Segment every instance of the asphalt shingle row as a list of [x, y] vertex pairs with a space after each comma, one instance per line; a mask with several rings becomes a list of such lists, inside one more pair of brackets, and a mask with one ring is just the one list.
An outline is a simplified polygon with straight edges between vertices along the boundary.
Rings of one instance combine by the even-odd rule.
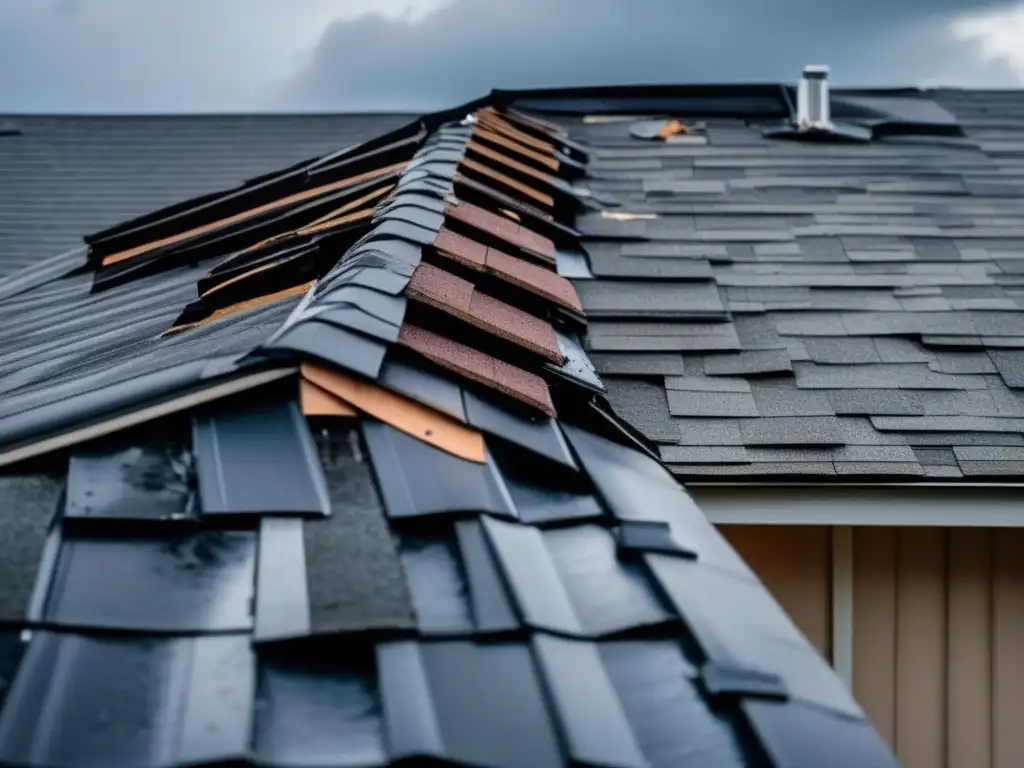
[[619, 201], [613, 213], [589, 213], [579, 218], [596, 280], [577, 283], [590, 320], [591, 354], [613, 406], [656, 446], [681, 476], [902, 476], [919, 479], [1003, 477], [1024, 471], [1024, 206], [1024, 166], [1019, 162], [1024, 130], [1019, 122], [998, 116], [1024, 113], [1024, 98], [1017, 93], [976, 100], [941, 91], [935, 97], [962, 120], [967, 137], [900, 137], [859, 145], [813, 145], [769, 140], [741, 121], [707, 120], [703, 140], [674, 145], [630, 138], [628, 122], [568, 125], [595, 153], [587, 183], [597, 195]]

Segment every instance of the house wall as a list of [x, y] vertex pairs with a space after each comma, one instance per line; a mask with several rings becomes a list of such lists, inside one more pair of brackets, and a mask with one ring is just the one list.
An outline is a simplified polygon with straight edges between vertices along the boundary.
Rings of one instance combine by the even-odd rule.
[[[1024, 530], [1017, 528], [853, 527], [852, 533], [852, 677], [854, 694], [906, 768], [1015, 768], [1024, 764]], [[723, 525], [719, 528], [758, 573], [810, 640], [830, 659], [836, 639], [834, 545], [836, 529], [820, 526]]]

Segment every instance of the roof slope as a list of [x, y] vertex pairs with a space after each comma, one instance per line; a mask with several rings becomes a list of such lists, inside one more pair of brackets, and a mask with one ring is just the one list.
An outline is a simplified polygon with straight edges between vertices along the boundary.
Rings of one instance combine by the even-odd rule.
[[[782, 140], [766, 130], [772, 111], [748, 95], [726, 108], [709, 97], [669, 112], [697, 129], [665, 141], [638, 138], [645, 107], [654, 118], [670, 105], [617, 98], [529, 103], [560, 113], [554, 118], [593, 150], [586, 181], [595, 196], [619, 203], [617, 208], [589, 212], [578, 220], [595, 279], [575, 281], [589, 319], [589, 349], [616, 411], [655, 444], [673, 472], [684, 478], [979, 480], [1017, 478], [1024, 469], [1024, 226], [1024, 92], [895, 92], [870, 98], [907, 114], [939, 114], [938, 102], [956, 117], [966, 135], [905, 125], [861, 143]], [[845, 104], [861, 98], [839, 93], [832, 114]]]
[[420, 760], [449, 765], [562, 766], [894, 765], [892, 756], [846, 689], [669, 473], [610, 409], [585, 351], [586, 318], [567, 274], [581, 274], [587, 261], [569, 221], [587, 197], [570, 183], [586, 165], [587, 153], [545, 123], [476, 103], [473, 120], [453, 121], [466, 110], [430, 117], [361, 145], [97, 232], [84, 255], [53, 260], [0, 284], [0, 312], [5, 318], [0, 449], [0, 764], [21, 766], [255, 764], [269, 766], [381, 766]]
[[356, 144], [404, 124], [410, 117], [393, 115], [49, 116], [0, 115], [0, 213], [0, 278], [42, 259], [80, 246], [84, 234], [185, 199], [238, 184], [248, 178]]

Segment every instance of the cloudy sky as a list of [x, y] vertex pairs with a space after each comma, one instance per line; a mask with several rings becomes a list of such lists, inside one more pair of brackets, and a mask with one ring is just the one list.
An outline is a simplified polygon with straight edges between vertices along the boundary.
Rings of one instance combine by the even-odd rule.
[[0, 112], [177, 112], [429, 110], [448, 106], [486, 93], [490, 88], [649, 82], [793, 81], [804, 63], [829, 63], [839, 84], [1024, 86], [1024, 0], [453, 0], [0, 0]]

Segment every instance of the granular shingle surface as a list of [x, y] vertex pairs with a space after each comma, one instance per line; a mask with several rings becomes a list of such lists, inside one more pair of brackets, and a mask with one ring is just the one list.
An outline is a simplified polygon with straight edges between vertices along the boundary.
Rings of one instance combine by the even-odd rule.
[[[923, 94], [954, 115], [966, 135], [876, 137], [866, 144], [812, 143], [768, 138], [755, 122], [692, 113], [678, 116], [688, 124], [705, 123], [702, 141], [684, 144], [636, 139], [628, 122], [589, 122], [568, 114], [554, 118], [594, 152], [584, 182], [595, 197], [618, 202], [613, 214], [589, 213], [577, 219], [599, 279], [575, 281], [584, 308], [592, 316], [591, 345], [598, 367], [619, 391], [630, 391], [629, 381], [666, 387], [671, 417], [683, 427], [683, 437], [655, 440], [662, 451], [706, 437], [706, 448], [736, 447], [735, 432], [700, 428], [700, 420], [744, 419], [740, 444], [759, 447], [742, 465], [730, 464], [730, 476], [762, 476], [767, 469], [785, 475], [784, 448], [805, 439], [851, 448], [941, 432], [946, 458], [970, 442], [972, 431], [1017, 435], [1020, 415], [1017, 404], [1024, 388], [1024, 298], [1017, 268], [1024, 253], [1024, 175], [1013, 147], [1019, 145], [1024, 99], [1022, 92], [937, 91]], [[679, 460], [672, 465], [677, 474], [696, 478], [720, 472], [713, 462]], [[821, 467], [823, 481], [843, 462], [835, 458], [798, 471], [803, 477]], [[910, 458], [899, 467], [901, 477], [934, 476]], [[1003, 479], [1006, 468], [980, 460], [968, 469], [974, 478], [988, 469]], [[857, 461], [858, 474], [891, 474], [879, 461]], [[624, 402], [621, 413], [652, 435], [649, 422]], [[682, 371], [707, 383], [679, 388], [672, 380]], [[754, 385], [753, 396], [738, 393], [732, 381], [738, 377]], [[689, 270], [687, 282], [673, 282], [680, 269]], [[701, 314], [713, 315], [720, 323], [709, 327]], [[777, 420], [813, 418], [813, 429], [806, 423]]]

